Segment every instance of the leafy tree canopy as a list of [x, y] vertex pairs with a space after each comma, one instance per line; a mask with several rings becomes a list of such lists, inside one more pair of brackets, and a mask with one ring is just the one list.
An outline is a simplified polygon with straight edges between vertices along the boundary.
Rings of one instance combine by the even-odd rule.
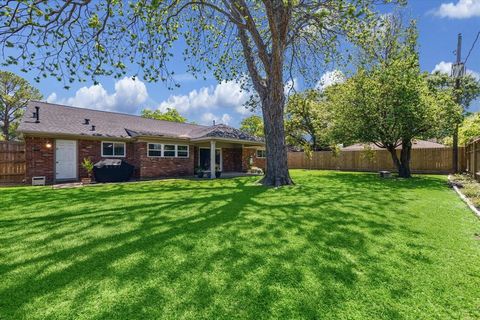
[[471, 140], [480, 137], [480, 113], [476, 112], [465, 117], [459, 128], [459, 142], [462, 146], [466, 144]]
[[432, 90], [439, 90], [450, 91], [454, 96], [458, 96], [458, 100], [464, 111], [467, 111], [471, 105], [473, 101], [480, 97], [480, 81], [473, 76], [469, 74], [467, 74], [460, 79], [460, 88], [455, 90], [455, 79], [447, 74], [438, 72], [436, 72], [428, 76], [428, 84]]
[[[326, 90], [334, 112], [336, 136], [358, 142], [373, 143], [382, 148], [386, 148], [391, 154], [393, 160], [398, 169], [400, 177], [410, 177], [409, 161], [412, 139], [434, 137], [452, 127], [451, 124], [457, 120], [461, 112], [460, 107], [454, 103], [450, 92], [429, 89], [426, 75], [420, 72], [416, 47], [416, 31], [414, 23], [405, 29], [396, 25], [396, 21], [392, 20], [392, 29], [385, 28], [386, 34], [379, 35], [387, 48], [394, 48], [382, 57], [375, 56], [371, 60], [371, 64], [360, 66], [358, 72], [343, 84], [332, 87]], [[402, 144], [402, 151], [399, 159], [395, 150]]]
[[22, 116], [29, 100], [38, 100], [42, 99], [42, 96], [38, 90], [29, 84], [29, 82], [14, 73], [6, 71], [0, 71], [0, 125], [2, 138], [5, 140], [9, 140], [13, 139], [17, 136], [16, 131], [19, 123], [18, 121]]
[[166, 108], [168, 109], [164, 112], [160, 111], [162, 110], [157, 110], [143, 109], [141, 112], [141, 116], [145, 118], [175, 122], [178, 122], [183, 123], [187, 122], [187, 119], [181, 115], [180, 114], [175, 108]]
[[331, 142], [331, 113], [325, 97], [323, 93], [317, 90], [308, 90], [301, 93], [296, 93], [289, 97], [286, 108], [286, 118], [285, 123], [287, 138], [287, 142], [291, 145], [307, 148], [313, 151], [330, 148]]
[[264, 128], [263, 121], [261, 117], [257, 115], [252, 115], [243, 119], [241, 122], [240, 126], [240, 130], [257, 137], [263, 137], [264, 135]]

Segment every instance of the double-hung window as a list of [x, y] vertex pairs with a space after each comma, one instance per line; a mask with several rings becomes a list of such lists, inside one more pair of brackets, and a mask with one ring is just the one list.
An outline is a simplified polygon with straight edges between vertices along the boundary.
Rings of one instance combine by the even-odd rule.
[[153, 143], [149, 143], [148, 146], [148, 156], [151, 157], [161, 157], [162, 155], [162, 144]]
[[162, 144], [158, 143], [149, 143], [147, 152], [149, 157], [168, 157], [189, 158], [189, 145]]
[[170, 145], [166, 144], [162, 147], [164, 147], [163, 152], [163, 156], [166, 157], [175, 157], [176, 151], [176, 146], [174, 145]]
[[126, 153], [126, 146], [125, 142], [102, 142], [101, 148], [102, 146], [101, 155], [103, 157], [125, 157]]
[[190, 157], [189, 156], [189, 152], [188, 145], [177, 145], [177, 157], [186, 158]]

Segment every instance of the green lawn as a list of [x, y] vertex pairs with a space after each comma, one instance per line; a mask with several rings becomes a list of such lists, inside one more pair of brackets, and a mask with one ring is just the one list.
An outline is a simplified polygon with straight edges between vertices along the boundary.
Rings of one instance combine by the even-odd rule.
[[375, 174], [296, 170], [291, 173], [298, 185], [279, 189], [271, 189], [256, 185], [254, 177], [206, 181], [173, 180], [96, 186], [72, 189], [30, 188], [0, 188], [0, 319], [36, 319], [59, 318], [92, 319], [146, 319], [150, 318], [193, 319], [232, 318], [379, 319], [480, 319], [480, 222], [447, 186], [445, 176], [419, 176], [409, 180], [380, 180]]

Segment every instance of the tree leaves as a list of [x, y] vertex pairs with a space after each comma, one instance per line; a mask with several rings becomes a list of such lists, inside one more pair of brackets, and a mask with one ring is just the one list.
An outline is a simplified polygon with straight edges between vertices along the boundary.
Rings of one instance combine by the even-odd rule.
[[38, 90], [30, 85], [27, 81], [11, 72], [4, 71], [0, 71], [0, 125], [1, 133], [6, 141], [16, 137], [16, 133], [15, 131], [18, 126], [18, 121], [23, 114], [29, 100], [38, 100], [42, 99], [42, 96]]
[[187, 122], [187, 119], [179, 114], [179, 112], [174, 108], [167, 108], [167, 109], [164, 113], [160, 110], [155, 110], [153, 111], [149, 109], [143, 109], [141, 112], [141, 116], [145, 118], [168, 121], [184, 123]]
[[263, 137], [264, 135], [264, 128], [263, 121], [261, 117], [257, 115], [252, 115], [243, 119], [241, 122], [240, 126], [240, 130], [257, 137]]
[[[356, 74], [349, 79], [343, 84], [333, 86], [326, 91], [333, 109], [336, 136], [346, 141], [372, 143], [385, 148], [394, 148], [404, 141], [409, 141], [414, 138], [428, 138], [444, 136], [450, 131], [460, 112], [459, 106], [454, 103], [451, 96], [444, 91], [432, 90], [427, 81], [427, 75], [420, 72], [418, 60], [418, 56], [413, 48], [417, 36], [411, 35], [414, 25], [404, 30], [395, 30], [391, 37], [383, 38], [385, 47], [392, 49], [385, 55], [364, 56], [370, 58], [367, 64], [362, 63]], [[403, 32], [410, 34], [406, 38], [402, 37]]]

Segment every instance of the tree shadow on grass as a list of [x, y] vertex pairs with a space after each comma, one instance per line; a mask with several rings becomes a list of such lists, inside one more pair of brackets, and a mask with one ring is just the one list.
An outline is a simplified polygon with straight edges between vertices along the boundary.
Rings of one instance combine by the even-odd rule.
[[[8, 192], [2, 200], [5, 210], [0, 217], [0, 278], [7, 279], [0, 287], [0, 309], [5, 318], [44, 318], [48, 317], [103, 318], [259, 318], [272, 317], [297, 318], [341, 317], [351, 302], [365, 284], [388, 284], [387, 292], [397, 299], [408, 298], [408, 293], [400, 294], [412, 285], [407, 279], [395, 279], [389, 272], [398, 264], [405, 266], [412, 263], [411, 251], [423, 252], [415, 263], [428, 265], [430, 248], [414, 241], [422, 232], [411, 228], [404, 222], [416, 216], [401, 207], [413, 198], [409, 190], [416, 188], [441, 188], [438, 179], [405, 183], [386, 182], [364, 174], [324, 173], [318, 176], [303, 176], [296, 187], [270, 189], [255, 185], [253, 178], [239, 178], [211, 182], [189, 181], [171, 181], [116, 185], [66, 190], [37, 189], [19, 189], [15, 194]], [[355, 306], [363, 316], [400, 315], [394, 307], [386, 305], [375, 314], [366, 303]], [[397, 247], [392, 240], [392, 234], [398, 239], [410, 239], [413, 249], [407, 246]]]

